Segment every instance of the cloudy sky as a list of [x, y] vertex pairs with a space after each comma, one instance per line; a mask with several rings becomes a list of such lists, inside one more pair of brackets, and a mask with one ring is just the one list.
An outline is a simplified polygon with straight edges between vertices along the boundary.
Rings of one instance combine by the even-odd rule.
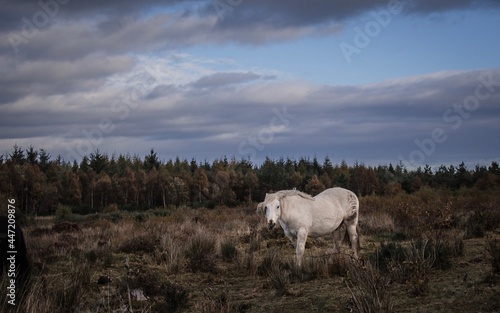
[[408, 166], [466, 163], [471, 166], [500, 160], [500, 1], [445, 0], [384, 1], [380, 0], [345, 1], [261, 0], [135, 1], [67, 0], [13, 1], [0, 1], [0, 153], [10, 153], [13, 146], [42, 148], [69, 161], [78, 160], [98, 149], [102, 152], [144, 156], [153, 147], [163, 161], [178, 157], [212, 160], [221, 157], [250, 158], [258, 164], [265, 158], [316, 156], [321, 160], [328, 155], [334, 163], [356, 161], [371, 165], [403, 162]]

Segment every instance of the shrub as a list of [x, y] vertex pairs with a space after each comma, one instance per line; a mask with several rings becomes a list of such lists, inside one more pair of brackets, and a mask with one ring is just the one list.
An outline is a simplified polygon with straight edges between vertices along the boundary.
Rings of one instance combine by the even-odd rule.
[[331, 254], [333, 255], [316, 256], [305, 258], [303, 263], [300, 268], [292, 267], [292, 272], [293, 276], [297, 276], [300, 281], [311, 280], [321, 278], [329, 278], [335, 276], [346, 276], [347, 274], [346, 262], [349, 262], [344, 255], [338, 254]]
[[495, 230], [500, 224], [500, 211], [495, 207], [484, 205], [484, 206], [474, 211], [467, 219], [465, 226], [465, 230], [467, 238], [479, 238], [485, 236], [486, 232]]
[[103, 209], [102, 212], [107, 213], [111, 213], [118, 212], [119, 210], [119, 206], [115, 203], [111, 203], [113, 204], [110, 204]]
[[433, 267], [436, 260], [436, 253], [435, 246], [428, 240], [422, 238], [411, 244], [410, 248], [406, 250], [406, 259], [404, 267], [407, 267], [409, 276], [408, 282], [410, 283], [410, 295], [419, 296], [423, 294], [427, 291], [428, 283], [428, 274], [432, 267]]
[[164, 290], [163, 297], [165, 302], [166, 312], [176, 312], [184, 309], [187, 305], [189, 298], [189, 294], [188, 290], [181, 286], [170, 282], [166, 282], [161, 285], [161, 289]]
[[427, 258], [433, 258], [434, 261], [431, 267], [442, 270], [449, 270], [452, 266], [451, 257], [455, 255], [454, 247], [447, 241], [442, 239], [438, 239], [430, 242], [427, 247], [428, 251], [424, 251]]
[[147, 217], [148, 216], [144, 213], [140, 212], [135, 215], [135, 220], [140, 223], [142, 223], [146, 221]]
[[395, 228], [395, 224], [393, 219], [391, 215], [386, 212], [374, 212], [370, 214], [361, 215], [360, 219], [360, 226], [365, 234], [370, 235], [379, 235], [390, 234], [394, 232]]
[[55, 215], [56, 213], [56, 218], [59, 220], [70, 220], [72, 215], [72, 208], [68, 206], [60, 204], [58, 204], [56, 210]]
[[377, 250], [376, 253], [368, 257], [369, 261], [383, 272], [388, 273], [391, 271], [391, 268], [394, 263], [404, 262], [406, 256], [405, 253], [405, 248], [401, 244], [392, 242], [388, 243], [382, 242], [380, 249]]
[[192, 272], [215, 272], [215, 245], [216, 241], [213, 236], [207, 235], [198, 234], [191, 238], [191, 239], [188, 243], [186, 251], [186, 256], [189, 262], [189, 266]]
[[486, 241], [487, 245], [487, 249], [489, 252], [492, 258], [491, 262], [492, 268], [494, 273], [500, 273], [500, 240], [498, 239], [494, 239], [490, 237], [487, 237]]
[[157, 239], [152, 235], [141, 235], [143, 236], [134, 237], [127, 240], [122, 243], [119, 248], [120, 251], [126, 253], [135, 253], [139, 252], [152, 253], [154, 252], [158, 244]]
[[485, 218], [483, 212], [479, 211], [475, 211], [467, 220], [465, 227], [466, 234], [467, 238], [473, 238], [484, 237], [485, 233], [485, 225], [486, 223]]
[[349, 281], [347, 285], [351, 294], [352, 306], [350, 309], [360, 313], [369, 312], [394, 312], [391, 296], [388, 292], [390, 281], [387, 275], [382, 275], [377, 268], [369, 263], [363, 266], [356, 262], [351, 262], [347, 264]]
[[276, 266], [280, 267], [282, 265], [280, 260], [279, 257], [279, 252], [275, 249], [270, 249], [266, 254], [263, 259], [260, 265], [258, 266], [257, 271], [258, 275], [268, 275], [271, 270]]
[[277, 264], [273, 264], [270, 270], [268, 270], [269, 281], [271, 286], [275, 289], [275, 295], [278, 296], [282, 296], [290, 294], [289, 289], [288, 291], [289, 284], [290, 282], [288, 273], [282, 269]]
[[182, 254], [182, 250], [179, 242], [175, 240], [171, 235], [165, 234], [160, 239], [160, 244], [161, 250], [155, 250], [155, 255], [159, 263], [164, 262], [164, 266], [167, 274], [171, 274], [179, 272], [183, 268], [184, 264], [184, 260]]
[[222, 242], [221, 247], [221, 251], [222, 259], [227, 262], [230, 262], [234, 260], [237, 256], [238, 255], [238, 251], [233, 241], [227, 239]]

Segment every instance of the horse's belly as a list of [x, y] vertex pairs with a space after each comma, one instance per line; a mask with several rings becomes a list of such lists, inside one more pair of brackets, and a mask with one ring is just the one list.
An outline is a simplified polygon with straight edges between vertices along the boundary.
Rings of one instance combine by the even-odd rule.
[[328, 235], [332, 233], [339, 227], [342, 221], [333, 220], [329, 219], [325, 219], [316, 222], [310, 227], [308, 236], [313, 237], [320, 237]]

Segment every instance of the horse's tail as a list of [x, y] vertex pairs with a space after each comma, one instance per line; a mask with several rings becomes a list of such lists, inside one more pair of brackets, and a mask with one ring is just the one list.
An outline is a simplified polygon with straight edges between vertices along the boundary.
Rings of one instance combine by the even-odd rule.
[[[352, 248], [352, 243], [350, 239], [350, 237], [347, 230], [347, 223], [344, 221], [340, 227], [343, 227], [344, 229], [341, 233], [342, 243], [351, 248]], [[360, 243], [360, 229], [359, 224], [357, 221], [356, 226], [357, 240], [356, 238], [358, 249], [361, 249], [362, 247]], [[357, 218], [358, 213], [356, 211], [356, 220]]]
[[[361, 249], [360, 240], [359, 216], [359, 200], [357, 196], [352, 192], [348, 192], [347, 198], [349, 210], [350, 210], [350, 216], [345, 219], [344, 222], [345, 226], [350, 225], [356, 224], [356, 235], [357, 233], [356, 239], [358, 250]], [[349, 236], [345, 236], [347, 235], [347, 226], [346, 228], [346, 234], [344, 234], [344, 238], [348, 237], [347, 238], [347, 242], [352, 249], [354, 247], [353, 246]]]

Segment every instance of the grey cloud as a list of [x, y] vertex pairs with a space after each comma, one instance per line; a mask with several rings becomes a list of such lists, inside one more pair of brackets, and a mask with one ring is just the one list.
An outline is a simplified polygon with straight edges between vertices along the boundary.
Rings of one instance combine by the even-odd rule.
[[133, 58], [122, 56], [114, 56], [92, 55], [74, 62], [64, 61], [29, 61], [17, 63], [8, 58], [0, 60], [1, 67], [6, 71], [0, 78], [0, 104], [14, 101], [23, 97], [34, 95], [38, 95], [49, 96], [55, 94], [68, 94], [73, 92], [97, 89], [105, 83], [105, 78], [131, 69], [134, 64]]
[[247, 82], [261, 78], [261, 75], [255, 73], [249, 72], [241, 73], [243, 72], [227, 73], [222, 73], [217, 73], [207, 76], [202, 77], [196, 81], [190, 84], [191, 87], [200, 88], [213, 88], [242, 83]]
[[[107, 1], [72, 1], [59, 7], [56, 14], [48, 19], [47, 23], [35, 29], [36, 34], [26, 39], [22, 32], [26, 20], [33, 22], [34, 13], [46, 11], [34, 1], [8, 1], [3, 3], [0, 12], [0, 53], [13, 55], [15, 49], [18, 57], [34, 59], [75, 59], [97, 52], [113, 54], [147, 51], [151, 49], [169, 49], [195, 45], [201, 43], [218, 44], [232, 42], [244, 44], [259, 45], [269, 42], [290, 40], [309, 35], [324, 35], [339, 32], [341, 28], [340, 23], [369, 11], [381, 9], [388, 6], [388, 0], [340, 1], [325, 1], [317, 0], [305, 2], [300, 0], [283, 1], [271, 0], [244, 1], [222, 13], [215, 8], [216, 1], [187, 2], [174, 0], [168, 1], [122, 1], [118, 3]], [[499, 8], [499, 1], [477, 1], [471, 0], [449, 1], [427, 1], [401, 1], [407, 14], [416, 13], [423, 14], [468, 8]], [[24, 39], [13, 48], [11, 41], [14, 35]], [[179, 9], [177, 14], [161, 12], [174, 6]], [[140, 14], [155, 8], [159, 8], [156, 14]], [[51, 3], [57, 0], [47, 0]]]
[[[93, 96], [82, 98], [69, 94], [61, 94], [58, 103], [48, 103], [46, 108], [40, 106], [52, 100], [32, 91], [29, 103], [2, 111], [0, 122], [3, 128], [0, 149], [9, 150], [4, 140], [23, 138], [35, 141], [45, 138], [61, 136], [68, 140], [86, 140], [83, 132], [98, 131], [99, 123], [108, 118], [114, 125], [113, 131], [104, 135], [107, 149], [113, 151], [121, 138], [136, 141], [155, 143], [160, 151], [169, 142], [175, 142], [180, 149], [177, 153], [185, 156], [188, 150], [197, 153], [196, 158], [210, 148], [210, 153], [239, 154], [238, 145], [258, 137], [260, 132], [268, 130], [277, 110], [286, 112], [294, 116], [286, 125], [280, 124], [274, 129], [272, 142], [264, 145], [266, 149], [258, 150], [257, 157], [262, 157], [266, 154], [298, 156], [302, 155], [327, 154], [334, 156], [344, 153], [368, 159], [390, 155], [406, 157], [415, 147], [414, 140], [429, 137], [434, 128], [443, 128], [450, 139], [447, 143], [453, 148], [446, 151], [456, 151], [456, 147], [477, 141], [490, 142], [492, 149], [500, 153], [497, 148], [500, 113], [500, 86], [492, 86], [494, 90], [468, 118], [462, 118], [460, 127], [455, 130], [451, 122], [443, 120], [443, 113], [475, 93], [481, 77], [491, 74], [492, 81], [500, 82], [500, 69], [481, 71], [442, 72], [357, 86], [327, 86], [295, 81], [264, 81], [255, 73], [224, 73], [207, 76], [195, 81], [201, 86], [222, 86], [238, 80], [231, 88], [214, 88], [210, 90], [188, 86], [156, 85], [147, 96], [138, 100], [137, 104], [124, 119], [110, 108], [110, 101], [116, 97], [112, 94], [98, 95], [107, 89], [94, 89]], [[49, 77], [63, 76], [72, 81], [74, 70], [82, 68], [68, 63], [64, 75], [45, 66]], [[36, 66], [29, 64], [15, 72], [19, 81], [28, 81], [29, 75]], [[88, 69], [87, 78], [106, 76], [109, 72], [96, 70], [104, 64], [94, 64], [95, 70]], [[132, 84], [137, 78], [131, 74]], [[118, 152], [139, 152], [127, 150]]]
[[[222, 29], [231, 27], [248, 28], [257, 25], [271, 25], [276, 28], [284, 28], [292, 26], [304, 26], [319, 25], [335, 21], [343, 21], [373, 10], [386, 9], [391, 1], [381, 0], [343, 1], [344, 0], [326, 1], [318, 0], [308, 1], [294, 0], [285, 2], [277, 0], [257, 0], [253, 1], [245, 1], [233, 8], [219, 9], [223, 14], [217, 26]], [[468, 8], [498, 8], [500, 4], [498, 1], [455, 0], [439, 1], [428, 0], [416, 1], [409, 0], [393, 2], [402, 6], [405, 13], [429, 13]], [[206, 14], [210, 14], [215, 9], [213, 4], [207, 4], [203, 11]]]
[[152, 89], [152, 91], [147, 95], [147, 99], [153, 99], [163, 97], [174, 94], [178, 91], [177, 87], [173, 85], [169, 85], [161, 84]]

